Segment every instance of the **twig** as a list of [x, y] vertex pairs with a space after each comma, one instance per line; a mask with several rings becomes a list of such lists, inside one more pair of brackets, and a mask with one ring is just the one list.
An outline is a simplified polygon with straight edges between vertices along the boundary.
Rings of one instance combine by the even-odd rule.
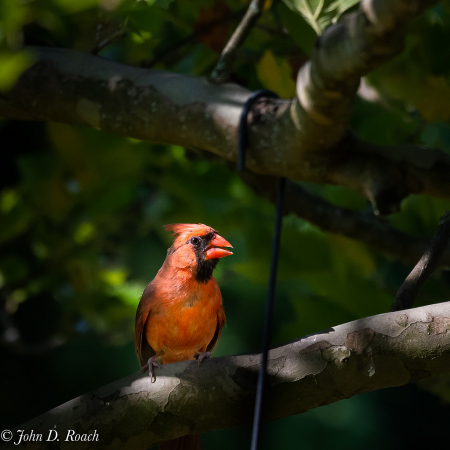
[[439, 261], [446, 249], [450, 238], [450, 212], [446, 212], [446, 214], [440, 218], [438, 229], [431, 240], [429, 245], [419, 261], [399, 289], [391, 307], [391, 311], [398, 311], [411, 308], [421, 288], [434, 272], [437, 266]]
[[94, 55], [96, 55], [104, 48], [115, 40], [121, 37], [125, 34], [126, 30], [126, 26], [121, 26], [113, 33], [109, 36], [108, 36], [104, 39], [102, 41], [98, 42], [101, 33], [102, 27], [101, 23], [98, 27], [97, 36], [97, 41], [95, 45], [91, 48], [89, 52]]
[[250, 32], [252, 28], [256, 23], [261, 14], [266, 0], [252, 0], [246, 13], [225, 47], [211, 75], [211, 80], [217, 83], [223, 83], [229, 79], [236, 56], [238, 50], [243, 44]]

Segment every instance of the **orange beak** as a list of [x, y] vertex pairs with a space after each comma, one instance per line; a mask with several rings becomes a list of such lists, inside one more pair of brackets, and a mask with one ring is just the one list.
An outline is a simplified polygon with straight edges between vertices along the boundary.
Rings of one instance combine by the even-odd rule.
[[222, 237], [216, 233], [211, 240], [206, 250], [205, 260], [213, 259], [217, 259], [234, 254], [230, 251], [220, 247], [232, 247], [232, 245]]

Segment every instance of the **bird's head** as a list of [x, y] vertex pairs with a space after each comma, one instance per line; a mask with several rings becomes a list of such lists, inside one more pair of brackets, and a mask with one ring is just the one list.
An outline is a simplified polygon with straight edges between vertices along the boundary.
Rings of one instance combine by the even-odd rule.
[[206, 283], [211, 278], [213, 270], [220, 259], [233, 253], [223, 247], [232, 248], [232, 245], [222, 237], [212, 228], [203, 224], [170, 224], [163, 227], [168, 231], [172, 231], [175, 235], [174, 243], [168, 251], [168, 258], [170, 258], [172, 265], [181, 269], [186, 269], [195, 270], [195, 274], [197, 281]]

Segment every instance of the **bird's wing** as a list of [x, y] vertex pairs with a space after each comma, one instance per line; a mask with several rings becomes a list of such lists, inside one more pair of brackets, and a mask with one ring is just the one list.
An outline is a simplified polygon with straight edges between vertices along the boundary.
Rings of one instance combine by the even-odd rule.
[[141, 367], [147, 364], [149, 358], [155, 355], [155, 350], [149, 345], [145, 336], [145, 327], [151, 313], [151, 305], [150, 301], [151, 295], [151, 290], [148, 285], [142, 296], [136, 313], [135, 330], [135, 350], [140, 363]]
[[222, 309], [218, 312], [217, 319], [217, 324], [215, 332], [212, 339], [208, 345], [206, 349], [207, 352], [212, 352], [215, 347], [217, 344], [221, 334], [223, 326], [224, 326], [225, 322], [225, 315], [223, 309]]

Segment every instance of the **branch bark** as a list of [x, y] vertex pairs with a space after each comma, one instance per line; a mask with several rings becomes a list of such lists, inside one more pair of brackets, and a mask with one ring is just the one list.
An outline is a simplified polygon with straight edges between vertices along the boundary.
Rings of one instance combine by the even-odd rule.
[[401, 52], [403, 48], [403, 42], [409, 23], [426, 8], [436, 3], [438, 0], [362, 0], [359, 11], [343, 16], [341, 21], [335, 25], [327, 28], [318, 40], [309, 60], [299, 71], [297, 79], [297, 95], [292, 105], [298, 126], [306, 127], [311, 131], [305, 138], [303, 145], [308, 151], [323, 152], [335, 148], [346, 134], [354, 98], [360, 82], [360, 78]]
[[[216, 86], [202, 78], [126, 66], [91, 55], [67, 49], [34, 49], [37, 62], [23, 74], [12, 91], [0, 95], [0, 117], [6, 119], [50, 121], [86, 125], [125, 136], [206, 150], [234, 162], [237, 156], [239, 119], [242, 107], [252, 92], [231, 83]], [[316, 131], [308, 129], [308, 120], [298, 129], [291, 111], [295, 101], [269, 99], [263, 106], [256, 104], [249, 125], [249, 143], [247, 151], [247, 167], [255, 173], [280, 176], [298, 180], [347, 186], [376, 201], [383, 212], [412, 192], [450, 198], [450, 180], [447, 174], [450, 169], [450, 157], [441, 151], [411, 146], [389, 148], [367, 144], [350, 135], [341, 142], [337, 150], [329, 148], [329, 152], [310, 152], [309, 139], [315, 139]], [[322, 136], [326, 136], [333, 127], [322, 129]]]
[[[264, 420], [269, 421], [304, 412], [310, 409], [374, 390], [406, 384], [421, 379], [450, 373], [450, 302], [360, 319], [308, 336], [270, 351], [265, 398]], [[195, 360], [165, 365], [158, 371], [156, 383], [151, 383], [148, 376], [135, 374], [74, 399], [14, 429], [14, 438], [17, 443], [19, 430], [31, 431], [47, 436], [51, 428], [57, 431], [61, 442], [66, 438], [68, 429], [80, 434], [98, 432], [99, 442], [69, 442], [67, 449], [124, 449], [142, 450], [166, 440], [187, 434], [250, 424], [252, 419], [256, 381], [261, 355], [250, 354], [210, 359], [200, 366]], [[35, 450], [48, 448], [48, 442], [23, 442], [15, 448], [31, 448]]]

